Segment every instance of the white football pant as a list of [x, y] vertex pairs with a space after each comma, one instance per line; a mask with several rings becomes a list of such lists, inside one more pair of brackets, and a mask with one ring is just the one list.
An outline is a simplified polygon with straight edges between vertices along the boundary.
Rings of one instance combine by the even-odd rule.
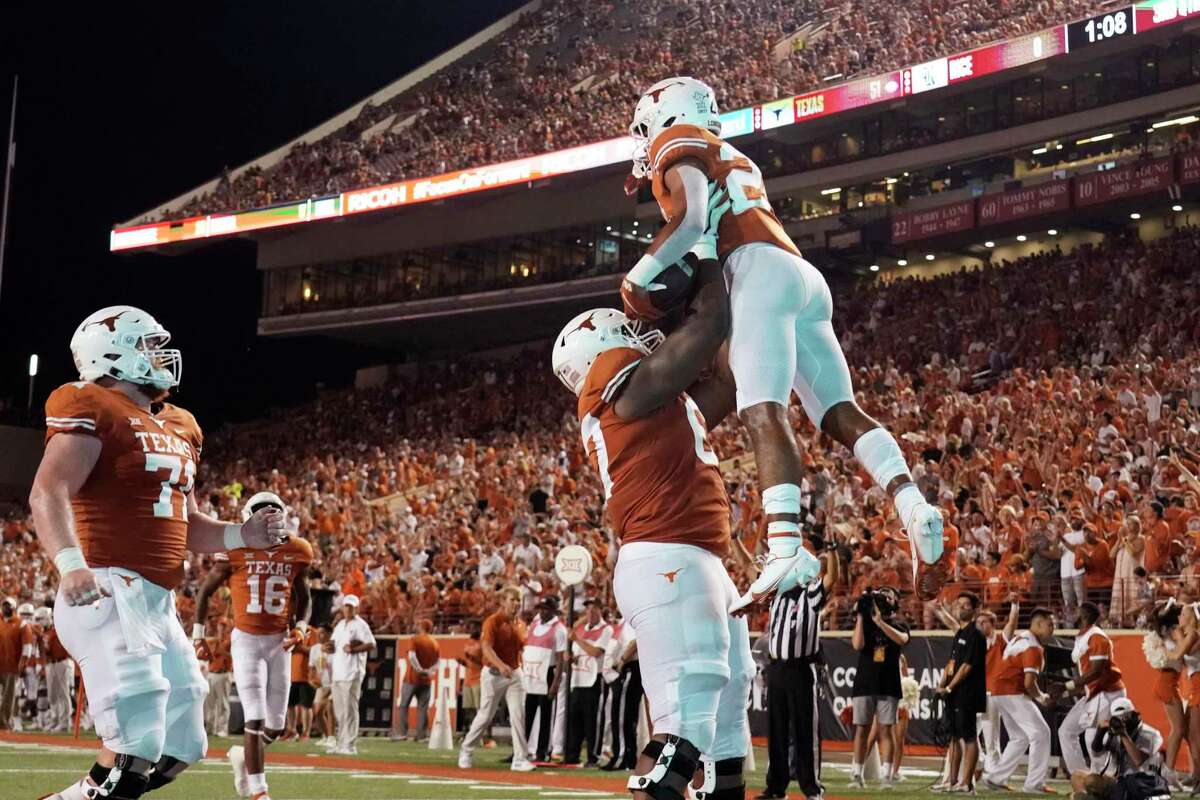
[[263, 720], [268, 730], [282, 731], [286, 723], [287, 702], [291, 679], [291, 653], [282, 649], [286, 633], [258, 635], [244, 632], [235, 628], [231, 635], [231, 652], [234, 680], [243, 709], [243, 720]]
[[654, 734], [672, 734], [687, 739], [712, 761], [746, 756], [749, 740], [747, 705], [755, 669], [750, 650], [747, 621], [729, 616], [729, 607], [740, 597], [720, 558], [708, 551], [691, 545], [637, 541], [620, 547], [613, 580], [614, 592], [622, 614], [635, 631], [644, 688]]
[[732, 320], [729, 360], [736, 382], [737, 411], [769, 400], [786, 406], [794, 390], [815, 427], [820, 429], [821, 421], [828, 409], [837, 403], [854, 400], [850, 372], [831, 322], [833, 306], [831, 293], [822, 274], [804, 259], [773, 245], [759, 242], [741, 246], [726, 259], [725, 272], [730, 291]]
[[1084, 734], [1089, 747], [1101, 722], [1108, 720], [1111, 716], [1110, 708], [1113, 701], [1126, 695], [1125, 689], [1114, 692], [1107, 692], [1079, 699], [1060, 724], [1059, 735], [1062, 756], [1068, 771], [1072, 773], [1089, 769], [1079, 739], [1080, 734]]
[[[1028, 750], [1028, 768], [1023, 790], [1029, 793], [1040, 793], [1046, 784], [1051, 760], [1051, 730], [1036, 703], [1027, 694], [992, 696], [991, 703], [998, 712], [1009, 735], [1009, 740], [994, 768], [985, 771], [987, 779], [994, 783], [1005, 784], [1013, 775]], [[998, 737], [998, 726], [994, 729]]]

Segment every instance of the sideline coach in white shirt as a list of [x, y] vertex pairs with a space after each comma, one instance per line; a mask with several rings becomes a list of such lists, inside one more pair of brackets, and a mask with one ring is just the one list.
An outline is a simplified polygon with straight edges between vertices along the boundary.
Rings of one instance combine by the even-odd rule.
[[360, 599], [354, 595], [345, 595], [341, 610], [342, 618], [334, 628], [331, 639], [332, 653], [332, 675], [333, 683], [332, 696], [337, 724], [337, 742], [330, 752], [334, 754], [347, 755], [357, 754], [355, 743], [359, 729], [359, 704], [368, 655], [375, 647], [376, 641], [366, 621], [356, 615]]

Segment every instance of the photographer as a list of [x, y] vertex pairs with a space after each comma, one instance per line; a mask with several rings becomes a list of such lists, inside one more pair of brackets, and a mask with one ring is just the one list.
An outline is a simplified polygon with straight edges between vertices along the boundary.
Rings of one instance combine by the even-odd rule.
[[852, 694], [855, 734], [852, 770], [852, 787], [864, 789], [863, 766], [867, 752], [867, 740], [873, 721], [878, 720], [882, 783], [885, 788], [892, 786], [892, 726], [896, 723], [899, 701], [902, 695], [900, 667], [901, 650], [910, 638], [907, 627], [893, 618], [899, 608], [899, 594], [891, 586], [878, 590], [868, 589], [855, 604], [856, 622], [851, 643], [859, 655]]
[[1092, 770], [1074, 772], [1071, 777], [1072, 789], [1089, 797], [1104, 800], [1120, 795], [1129, 798], [1169, 795], [1167, 784], [1158, 773], [1161, 763], [1159, 752], [1163, 742], [1162, 734], [1151, 726], [1143, 723], [1131, 700], [1119, 697], [1110, 704], [1110, 719], [1100, 724], [1096, 733], [1089, 745], [1093, 759]]

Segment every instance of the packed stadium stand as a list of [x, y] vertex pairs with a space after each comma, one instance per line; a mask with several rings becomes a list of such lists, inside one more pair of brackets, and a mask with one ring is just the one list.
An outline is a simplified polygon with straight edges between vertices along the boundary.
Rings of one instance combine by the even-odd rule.
[[643, 89], [668, 74], [705, 75], [726, 109], [740, 108], [866, 74], [886, 71], [963, 51], [991, 41], [1018, 36], [1118, 5], [1110, 0], [1002, 0], [985, 4], [930, 0], [891, 6], [886, 16], [864, 0], [760, 0], [714, 3], [697, 0], [616, 1], [582, 5], [568, 0], [547, 0], [521, 16], [515, 25], [418, 84], [377, 104], [368, 103], [349, 124], [315, 141], [297, 143], [283, 159], [269, 168], [253, 167], [231, 179], [224, 175], [214, 189], [160, 213], [164, 219], [268, 206], [275, 203], [489, 164], [620, 136], [628, 126], [628, 110]]
[[[1157, 596], [1200, 599], [1200, 340], [1200, 229], [1187, 227], [1147, 244], [1131, 232], [1063, 253], [1057, 247], [1014, 261], [922, 279], [873, 282], [845, 290], [836, 298], [835, 324], [854, 370], [861, 406], [898, 434], [922, 490], [937, 497], [958, 542], [943, 599], [968, 586], [999, 608], [1013, 596], [1062, 608], [1058, 564], [1035, 553], [1073, 528], [1089, 535], [1076, 557], [1112, 625], [1133, 626]], [[601, 515], [602, 487], [585, 461], [569, 396], [551, 375], [544, 342], [506, 360], [464, 359], [422, 366], [418, 374], [369, 389], [329, 393], [313, 404], [275, 412], [259, 422], [211, 433], [198, 482], [200, 507], [233, 519], [241, 497], [269, 488], [290, 502], [302, 533], [314, 542], [322, 584], [365, 597], [363, 612], [378, 631], [408, 632], [419, 619], [432, 619], [441, 630], [458, 630], [496, 604], [494, 588], [513, 581], [525, 588], [527, 608], [557, 589], [552, 556], [566, 542], [585, 544], [598, 564], [587, 591], [606, 595], [614, 541]], [[909, 555], [889, 506], [841, 446], [817, 435], [797, 404], [791, 414], [806, 456], [807, 532], [852, 557], [851, 573], [828, 617], [830, 628], [845, 624], [849, 604], [867, 585], [908, 585]], [[753, 553], [764, 529], [747, 440], [735, 420], [713, 434], [735, 507], [735, 528]], [[7, 520], [0, 556], [0, 594], [34, 598], [54, 580], [23, 515]], [[905, 605], [913, 622], [935, 627], [934, 605], [910, 596]], [[184, 618], [206, 562], [194, 560], [180, 604]]]

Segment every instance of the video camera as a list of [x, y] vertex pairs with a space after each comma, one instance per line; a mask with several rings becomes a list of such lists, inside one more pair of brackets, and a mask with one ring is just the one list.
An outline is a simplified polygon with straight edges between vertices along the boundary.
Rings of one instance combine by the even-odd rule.
[[1135, 710], [1122, 715], [1113, 716], [1109, 721], [1109, 730], [1112, 735], [1117, 736], [1126, 736], [1135, 737], [1142, 724], [1140, 714]]

